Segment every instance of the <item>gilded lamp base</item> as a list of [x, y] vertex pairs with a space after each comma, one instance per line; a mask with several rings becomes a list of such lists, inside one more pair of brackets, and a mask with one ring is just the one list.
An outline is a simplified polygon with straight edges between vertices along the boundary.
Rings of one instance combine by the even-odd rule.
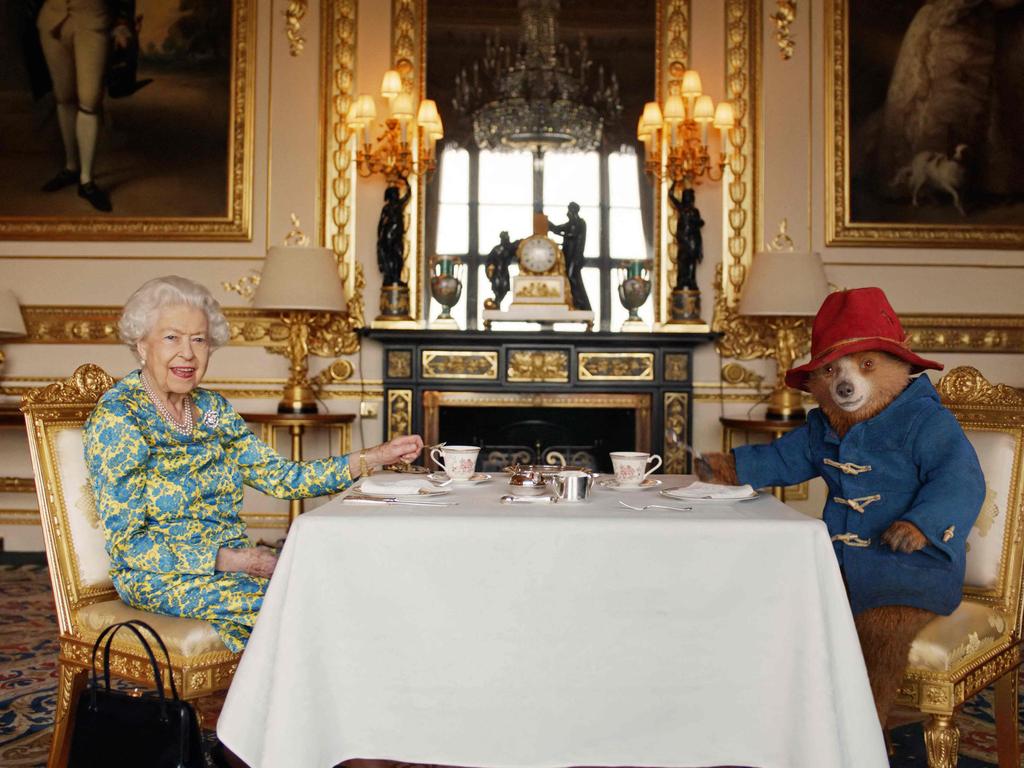
[[784, 386], [774, 388], [767, 404], [766, 419], [774, 421], [802, 421], [806, 416], [806, 412], [803, 406], [802, 395], [800, 391]]
[[286, 384], [283, 396], [277, 407], [277, 412], [281, 414], [295, 414], [318, 413], [318, 407], [314, 392], [308, 384]]

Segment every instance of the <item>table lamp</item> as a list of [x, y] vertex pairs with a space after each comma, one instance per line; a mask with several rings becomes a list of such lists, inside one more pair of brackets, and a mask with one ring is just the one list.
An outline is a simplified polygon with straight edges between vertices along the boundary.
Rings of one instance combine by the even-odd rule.
[[[0, 289], [0, 339], [11, 338], [17, 338], [26, 336], [27, 332], [17, 299], [12, 291], [5, 289]], [[5, 359], [4, 353], [0, 349], [0, 365], [2, 365]]]
[[768, 401], [766, 419], [779, 421], [800, 420], [805, 417], [801, 393], [785, 385], [785, 373], [803, 352], [801, 348], [806, 342], [805, 318], [814, 316], [830, 290], [819, 254], [769, 250], [755, 255], [749, 275], [744, 283], [737, 314], [748, 316], [763, 316], [769, 319], [768, 326], [775, 334], [775, 347], [771, 355], [777, 360], [777, 381]]
[[290, 359], [290, 371], [282, 399], [278, 405], [278, 413], [317, 413], [317, 403], [308, 376], [309, 337], [311, 328], [323, 326], [330, 322], [332, 313], [344, 312], [346, 304], [337, 264], [333, 252], [326, 248], [298, 246], [276, 246], [269, 249], [259, 283], [253, 298], [253, 307], [260, 309], [282, 311], [281, 320], [289, 330], [287, 347], [280, 351]]

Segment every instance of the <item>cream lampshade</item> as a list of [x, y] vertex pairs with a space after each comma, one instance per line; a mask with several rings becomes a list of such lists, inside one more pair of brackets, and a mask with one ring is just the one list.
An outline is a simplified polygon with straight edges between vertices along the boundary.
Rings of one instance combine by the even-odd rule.
[[287, 355], [290, 360], [290, 375], [278, 408], [279, 413], [315, 413], [317, 409], [316, 399], [308, 378], [308, 340], [311, 327], [328, 323], [330, 314], [343, 312], [346, 307], [344, 293], [334, 255], [331, 249], [299, 246], [275, 246], [268, 251], [260, 281], [253, 298], [254, 308], [282, 311], [282, 321], [289, 329]]
[[274, 246], [269, 249], [259, 283], [253, 298], [253, 306], [260, 309], [341, 312], [345, 310], [345, 298], [334, 254], [330, 249], [325, 248], [294, 246]]
[[767, 251], [755, 255], [749, 275], [744, 283], [738, 310], [739, 315], [773, 317], [770, 324], [776, 334], [776, 344], [774, 352], [778, 367], [776, 385], [769, 400], [766, 415], [770, 420], [786, 420], [801, 419], [805, 416], [800, 393], [785, 386], [784, 375], [800, 353], [796, 332], [802, 328], [804, 317], [814, 317], [829, 291], [828, 284], [820, 257], [814, 253], [801, 253], [790, 251]]
[[[0, 289], [0, 339], [24, 337], [27, 332], [17, 299], [12, 291], [5, 289]], [[4, 354], [0, 350], [0, 364], [4, 363]]]

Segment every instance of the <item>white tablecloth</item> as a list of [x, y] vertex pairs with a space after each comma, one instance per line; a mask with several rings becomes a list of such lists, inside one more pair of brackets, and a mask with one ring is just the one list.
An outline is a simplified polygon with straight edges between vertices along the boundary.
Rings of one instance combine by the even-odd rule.
[[[463, 766], [543, 768], [554, 766], [760, 766], [766, 768], [870, 768], [888, 764], [848, 603], [825, 527], [765, 495], [753, 501], [696, 505], [693, 512], [626, 511], [616, 501], [675, 504], [649, 491], [627, 493], [596, 489], [590, 503], [535, 506], [498, 504], [504, 486], [498, 480], [453, 492], [459, 506], [444, 508], [353, 505], [336, 500], [299, 518], [293, 526], [219, 720], [218, 736], [251, 766], [324, 767], [356, 757]], [[670, 488], [690, 479], [660, 476]]]

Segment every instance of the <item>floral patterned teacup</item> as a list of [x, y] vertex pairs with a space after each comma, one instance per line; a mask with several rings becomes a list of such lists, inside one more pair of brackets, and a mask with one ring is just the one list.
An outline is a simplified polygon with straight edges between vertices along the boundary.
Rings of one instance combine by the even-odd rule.
[[469, 480], [475, 472], [477, 458], [480, 448], [476, 446], [458, 446], [446, 445], [442, 448], [435, 448], [431, 450], [431, 459], [456, 483]]
[[[612, 463], [616, 482], [621, 486], [637, 486], [652, 473], [662, 465], [662, 459], [659, 455], [640, 452], [611, 452], [610, 456]], [[647, 465], [652, 461], [657, 461], [648, 471]]]

